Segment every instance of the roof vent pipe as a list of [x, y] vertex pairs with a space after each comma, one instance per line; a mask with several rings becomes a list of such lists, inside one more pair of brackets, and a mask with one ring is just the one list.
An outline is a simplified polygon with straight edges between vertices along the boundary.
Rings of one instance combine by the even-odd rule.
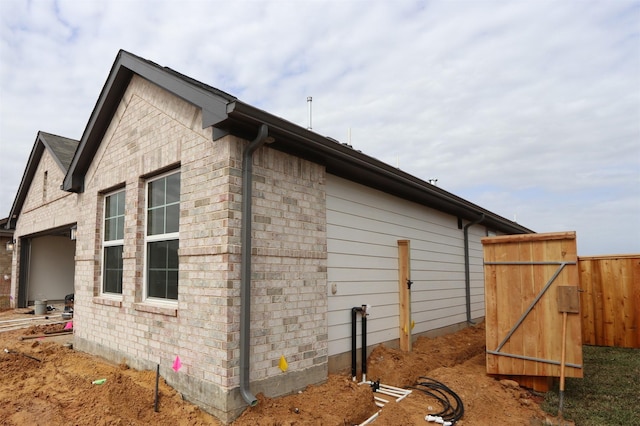
[[242, 191], [241, 243], [241, 289], [240, 293], [241, 301], [240, 330], [240, 392], [244, 400], [253, 407], [259, 402], [249, 389], [250, 375], [250, 319], [251, 297], [251, 280], [252, 222], [252, 183], [253, 155], [256, 150], [266, 143], [273, 142], [273, 138], [268, 136], [268, 128], [267, 124], [262, 124], [256, 138], [246, 146], [243, 152]]
[[310, 130], [312, 129], [312, 97], [310, 96], [307, 97], [308, 113], [308, 124], [307, 129]]
[[476, 324], [471, 320], [470, 291], [470, 271], [469, 248], [469, 242], [468, 229], [472, 226], [480, 223], [485, 219], [485, 215], [483, 212], [480, 217], [474, 221], [470, 222], [464, 226], [464, 250], [465, 272], [465, 285], [466, 307], [466, 319], [467, 323], [472, 324]]

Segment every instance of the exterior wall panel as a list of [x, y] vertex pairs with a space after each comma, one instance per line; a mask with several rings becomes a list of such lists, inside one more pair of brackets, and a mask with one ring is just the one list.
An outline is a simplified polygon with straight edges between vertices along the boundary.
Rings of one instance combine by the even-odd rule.
[[[329, 175], [327, 179], [327, 228], [329, 323], [329, 355], [338, 355], [351, 350], [351, 307], [369, 304], [373, 307], [367, 323], [368, 329], [367, 344], [372, 345], [399, 339], [398, 253], [397, 240], [410, 240], [412, 292], [412, 317], [415, 322], [413, 335], [466, 322], [466, 310], [463, 230], [458, 228], [457, 218], [423, 206]], [[482, 249], [480, 242], [487, 232], [483, 226], [474, 226], [469, 229], [470, 248], [471, 316], [477, 318], [484, 316], [484, 303]], [[360, 344], [360, 326], [358, 325], [358, 347]], [[336, 295], [332, 294], [332, 285], [337, 288]]]

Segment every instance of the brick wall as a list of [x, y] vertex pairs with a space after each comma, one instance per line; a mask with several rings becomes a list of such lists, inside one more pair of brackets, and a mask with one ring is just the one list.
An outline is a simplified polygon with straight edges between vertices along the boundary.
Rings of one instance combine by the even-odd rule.
[[17, 241], [21, 237], [46, 230], [71, 224], [76, 222], [77, 210], [77, 195], [60, 190], [60, 186], [64, 178], [64, 173], [46, 148], [42, 155], [30, 186], [17, 222], [14, 237]]
[[[290, 368], [299, 370], [327, 363], [327, 322], [325, 181], [324, 168], [316, 164], [267, 148], [260, 149], [254, 156], [254, 167], [253, 250], [255, 254], [253, 263], [252, 316], [252, 380], [275, 376], [281, 373], [278, 367], [279, 358], [284, 355]], [[235, 221], [236, 236], [240, 234], [239, 222]]]
[[12, 240], [13, 237], [0, 236], [0, 310], [10, 309], [11, 305], [10, 303], [11, 299], [11, 289], [12, 257], [13, 252], [7, 251], [6, 246], [7, 242]]
[[[85, 177], [85, 192], [80, 195], [76, 265], [75, 331], [77, 348], [100, 354], [117, 362], [124, 361], [136, 368], [153, 368], [159, 363], [162, 375], [185, 396], [224, 420], [232, 419], [245, 406], [238, 393], [239, 375], [241, 156], [245, 141], [231, 136], [212, 142], [211, 129], [201, 129], [201, 111], [140, 78], [134, 77], [121, 102]], [[252, 388], [269, 394], [289, 392], [326, 378], [327, 355], [326, 238], [324, 180], [324, 168], [265, 147], [255, 153], [254, 218], [254, 258], [252, 298], [251, 373]], [[144, 268], [145, 178], [178, 163], [181, 174], [181, 187], [179, 296], [177, 305], [159, 305], [143, 300]], [[100, 296], [100, 270], [103, 192], [121, 187], [126, 189], [123, 293], [121, 298]], [[276, 367], [281, 355], [286, 356], [290, 368], [286, 374]], [[181, 358], [183, 367], [177, 374], [170, 368], [177, 354]], [[284, 378], [286, 382], [278, 388], [270, 384]]]

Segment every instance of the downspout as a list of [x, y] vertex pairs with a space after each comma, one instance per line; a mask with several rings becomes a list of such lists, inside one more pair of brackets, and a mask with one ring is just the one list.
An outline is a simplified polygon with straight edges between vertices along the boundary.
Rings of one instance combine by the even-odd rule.
[[252, 220], [252, 183], [253, 155], [256, 150], [266, 143], [270, 143], [274, 140], [268, 136], [268, 128], [267, 124], [262, 124], [255, 139], [246, 146], [243, 153], [242, 188], [241, 246], [241, 287], [240, 291], [241, 303], [240, 328], [240, 392], [244, 400], [252, 407], [259, 402], [249, 389], [250, 375], [250, 318], [251, 296], [251, 284]]
[[464, 250], [465, 272], [465, 285], [466, 307], [466, 319], [467, 323], [471, 324], [475, 324], [471, 319], [471, 300], [470, 289], [471, 285], [470, 280], [470, 272], [469, 249], [469, 244], [468, 229], [472, 226], [480, 223], [485, 219], [485, 215], [483, 212], [480, 217], [474, 221], [470, 222], [464, 226]]

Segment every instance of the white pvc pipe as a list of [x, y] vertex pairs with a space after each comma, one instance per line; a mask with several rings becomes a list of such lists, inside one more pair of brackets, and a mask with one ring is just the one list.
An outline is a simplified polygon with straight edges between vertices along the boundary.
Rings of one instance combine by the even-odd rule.
[[380, 387], [382, 387], [399, 391], [403, 393], [409, 392], [410, 394], [411, 390], [401, 388], [388, 385], [382, 384], [380, 384]]
[[397, 397], [402, 396], [388, 391], [387, 391], [380, 389], [379, 389], [375, 392], [391, 396], [395, 398], [399, 398]]
[[375, 420], [379, 415], [380, 413], [380, 411], [377, 412], [369, 418], [359, 425], [360, 426], [364, 426], [369, 424]]
[[383, 388], [384, 387], [380, 387], [377, 391], [383, 392], [399, 396], [406, 394], [406, 392], [401, 392], [396, 390]]
[[396, 398], [396, 402], [399, 402], [400, 401], [409, 395], [410, 395], [410, 393], [406, 393], [406, 394], [397, 399]]

